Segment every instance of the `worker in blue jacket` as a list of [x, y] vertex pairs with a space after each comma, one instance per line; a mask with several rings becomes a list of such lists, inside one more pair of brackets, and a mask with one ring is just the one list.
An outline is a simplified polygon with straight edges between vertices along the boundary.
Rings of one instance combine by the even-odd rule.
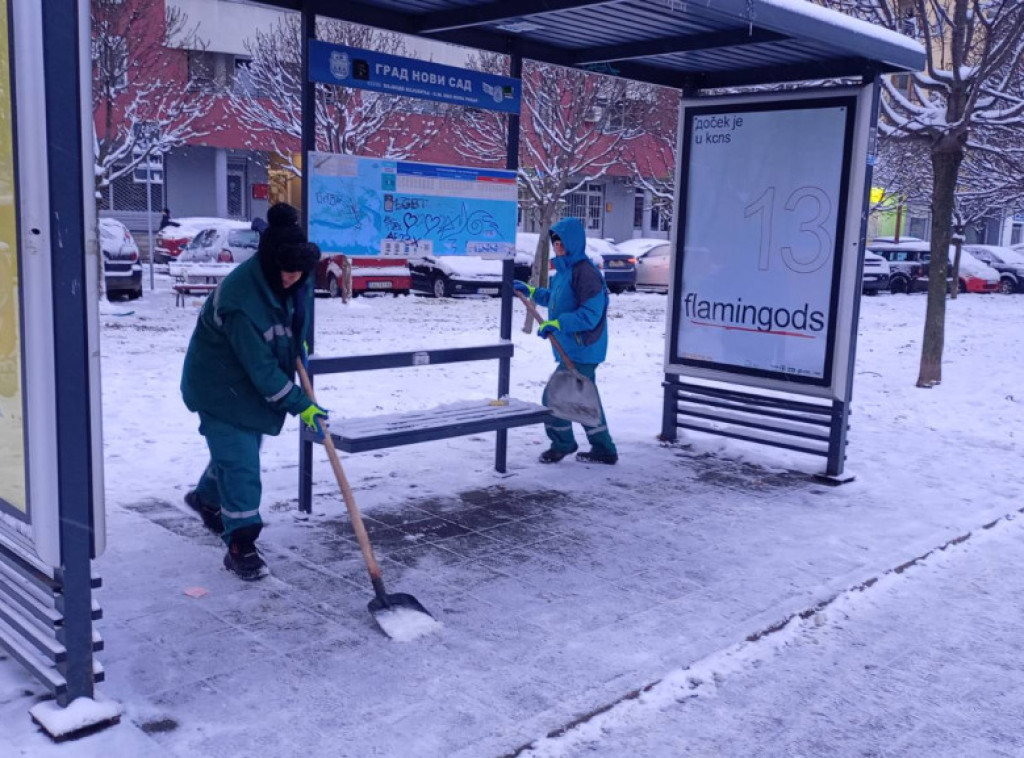
[[199, 414], [200, 432], [207, 444], [211, 458], [195, 489], [186, 494], [185, 502], [199, 513], [208, 529], [220, 535], [228, 548], [223, 565], [244, 580], [257, 580], [270, 573], [255, 543], [263, 527], [260, 513], [261, 489], [259, 452], [263, 434], [279, 435], [287, 414], [299, 415], [307, 426], [321, 433], [328, 414], [311, 400], [295, 381], [296, 361], [304, 358], [313, 286], [311, 275], [321, 254], [316, 245], [308, 243], [294, 207], [280, 202], [269, 209], [267, 228], [262, 232], [257, 254], [234, 269], [208, 298], [201, 311], [185, 357], [181, 388], [186, 407]]
[[[596, 368], [605, 360], [608, 343], [607, 323], [608, 291], [601, 273], [586, 254], [586, 235], [581, 221], [570, 216], [554, 224], [549, 232], [554, 258], [555, 273], [548, 288], [535, 288], [522, 281], [514, 281], [514, 289], [548, 309], [548, 319], [540, 324], [538, 334], [542, 338], [554, 335], [578, 371], [596, 384]], [[617, 450], [609, 432], [602, 405], [599, 425], [592, 427], [583, 426], [592, 449], [576, 454], [577, 461], [612, 464], [618, 461]], [[542, 463], [555, 463], [578, 449], [571, 421], [554, 418], [544, 425], [552, 446], [539, 456]], [[566, 370], [555, 351], [557, 370]], [[541, 402], [548, 404], [546, 389]]]

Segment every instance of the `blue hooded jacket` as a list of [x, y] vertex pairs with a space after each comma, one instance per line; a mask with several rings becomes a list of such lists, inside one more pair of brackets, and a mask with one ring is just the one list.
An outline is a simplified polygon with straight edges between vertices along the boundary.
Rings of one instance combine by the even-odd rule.
[[557, 319], [561, 327], [555, 336], [573, 362], [584, 364], [600, 364], [606, 359], [608, 341], [607, 320], [608, 292], [602, 274], [585, 254], [586, 236], [582, 223], [578, 219], [569, 217], [551, 226], [551, 232], [561, 238], [567, 255], [553, 258], [555, 271], [548, 288], [536, 288], [532, 298], [540, 305], [548, 307], [548, 319]]

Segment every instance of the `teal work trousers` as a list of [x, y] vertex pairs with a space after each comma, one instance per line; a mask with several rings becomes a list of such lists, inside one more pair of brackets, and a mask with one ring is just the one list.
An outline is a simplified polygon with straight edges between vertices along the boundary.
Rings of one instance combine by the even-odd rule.
[[[562, 452], [571, 452], [577, 449], [572, 422], [558, 418], [553, 418], [545, 424], [545, 430], [551, 442], [551, 449]], [[617, 454], [617, 450], [608, 429], [607, 421], [603, 407], [601, 402], [600, 424], [593, 427], [582, 425], [592, 449], [598, 453]], [[579, 373], [591, 380], [596, 388], [596, 369], [599, 364], [577, 364], [575, 366]], [[542, 404], [549, 405], [546, 387], [542, 397]], [[560, 362], [556, 370], [563, 371], [567, 370]], [[600, 393], [598, 397], [600, 403]]]
[[240, 428], [204, 413], [200, 412], [200, 432], [206, 440], [210, 455], [210, 460], [200, 479], [196, 489], [201, 502], [211, 505], [219, 505], [224, 526], [222, 538], [229, 545], [232, 532], [245, 526], [263, 526], [259, 510], [262, 490], [260, 474], [260, 449], [262, 438], [260, 433]]

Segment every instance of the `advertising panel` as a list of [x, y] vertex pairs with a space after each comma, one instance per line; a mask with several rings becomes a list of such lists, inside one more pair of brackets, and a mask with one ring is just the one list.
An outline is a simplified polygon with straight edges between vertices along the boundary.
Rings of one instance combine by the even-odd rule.
[[352, 257], [393, 256], [403, 258], [431, 255], [478, 255], [492, 257], [514, 256], [518, 198], [515, 172], [437, 165], [335, 154], [312, 153], [310, 157], [309, 202], [309, 237], [326, 253], [343, 253]]
[[728, 99], [718, 103], [683, 108], [680, 189], [670, 337], [667, 352], [668, 366], [743, 377], [748, 384], [824, 387], [832, 385], [850, 186], [850, 164], [858, 104], [856, 93], [802, 98], [780, 95]]
[[22, 391], [22, 321], [19, 297], [19, 246], [16, 207], [15, 140], [13, 80], [11, 74], [10, 18], [7, 0], [0, 0], [0, 510], [23, 519], [28, 518], [24, 411]]
[[521, 80], [504, 76], [323, 42], [313, 39], [309, 43], [309, 77], [311, 81], [329, 84], [363, 89], [399, 96], [412, 97], [476, 108], [494, 110], [507, 113], [518, 113], [520, 108]]

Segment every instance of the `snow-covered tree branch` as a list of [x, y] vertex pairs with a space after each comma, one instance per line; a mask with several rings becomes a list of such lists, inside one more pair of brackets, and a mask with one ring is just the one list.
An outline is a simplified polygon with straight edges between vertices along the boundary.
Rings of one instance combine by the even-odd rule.
[[95, 181], [96, 192], [100, 193], [117, 179], [130, 173], [152, 155], [162, 154], [208, 132], [210, 127], [205, 120], [213, 104], [213, 93], [190, 90], [186, 72], [180, 64], [180, 53], [168, 46], [171, 40], [188, 48], [201, 49], [203, 45], [180, 9], [165, 5], [162, 0], [91, 0], [91, 53], [93, 64], [93, 90]]
[[631, 117], [625, 106], [628, 102], [627, 82], [586, 72], [530, 62], [523, 68], [524, 118], [519, 179], [521, 201], [525, 210], [536, 214], [540, 232], [532, 277], [535, 282], [546, 283], [548, 272], [548, 230], [557, 217], [565, 198], [587, 183], [602, 177], [621, 157], [623, 146], [640, 132], [640, 121]]
[[1024, 0], [824, 0], [825, 4], [917, 38], [927, 50], [925, 71], [884, 78], [879, 131], [890, 139], [917, 142], [927, 150], [931, 167], [931, 251], [930, 286], [918, 386], [929, 387], [940, 383], [944, 339], [946, 259], [951, 236], [958, 186], [974, 194], [988, 181], [985, 177], [960, 177], [966, 162], [968, 172], [991, 164], [980, 156], [1014, 153], [1020, 148], [1024, 121]]
[[[290, 14], [282, 17], [273, 29], [257, 32], [247, 45], [251, 60], [245, 68], [245, 86], [235, 86], [228, 94], [232, 108], [243, 124], [254, 135], [249, 139], [253, 148], [274, 150], [282, 155], [297, 175], [301, 170], [290, 162], [301, 137], [301, 32], [298, 15]], [[315, 106], [316, 143], [318, 150], [359, 155], [376, 155], [400, 159], [409, 157], [435, 137], [443, 125], [443, 116], [424, 109], [423, 102], [357, 89], [317, 84]], [[327, 42], [397, 55], [405, 54], [405, 45], [400, 35], [331, 19], [320, 19], [317, 26], [317, 37]]]

